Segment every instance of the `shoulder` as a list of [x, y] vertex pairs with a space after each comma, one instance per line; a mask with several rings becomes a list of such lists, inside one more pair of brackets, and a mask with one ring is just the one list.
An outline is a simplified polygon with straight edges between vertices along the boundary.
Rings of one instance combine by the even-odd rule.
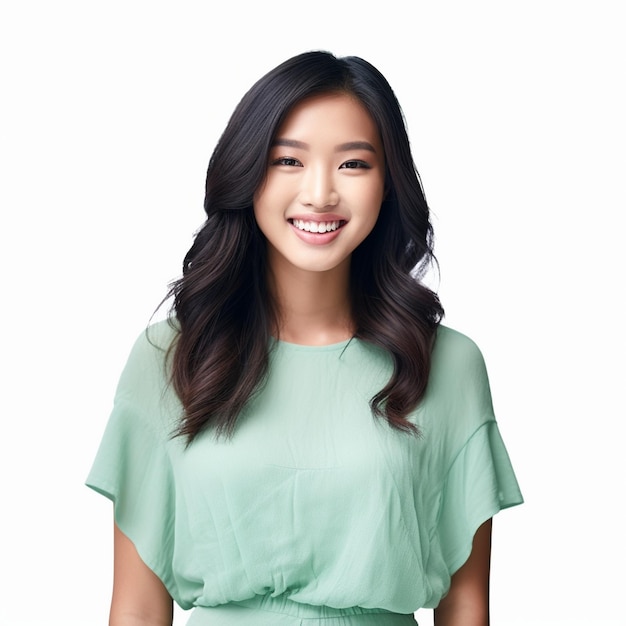
[[485, 362], [481, 351], [475, 342], [464, 334], [445, 326], [439, 326], [433, 349], [427, 396], [432, 406], [436, 406], [439, 412], [450, 412], [451, 418], [456, 424], [466, 421], [470, 430], [478, 423], [493, 418], [490, 388]]
[[139, 333], [131, 349], [128, 361], [130, 364], [138, 362], [143, 366], [147, 365], [149, 361], [154, 360], [162, 361], [178, 336], [178, 330], [173, 322], [168, 319], [151, 324]]
[[431, 367], [426, 392], [415, 418], [417, 424], [425, 439], [430, 442], [429, 448], [434, 456], [432, 462], [438, 464], [440, 475], [445, 475], [456, 457], [467, 443], [484, 425], [495, 420], [489, 383], [483, 358], [480, 350], [475, 342], [464, 334], [444, 326], [439, 326], [432, 352]]
[[146, 395], [153, 395], [155, 391], [162, 390], [167, 384], [169, 377], [167, 370], [168, 353], [177, 336], [178, 332], [174, 324], [167, 320], [163, 320], [150, 325], [139, 333], [131, 349], [125, 366], [121, 376], [116, 394], [118, 401], [131, 396], [135, 400]]
[[175, 320], [167, 319], [151, 324], [141, 331], [136, 338], [133, 350], [140, 353], [165, 352], [169, 349], [178, 335], [179, 331]]
[[440, 324], [437, 331], [432, 356], [433, 362], [433, 366], [438, 367], [443, 366], [447, 369], [451, 368], [455, 371], [463, 371], [469, 369], [479, 368], [484, 369], [484, 359], [481, 351], [476, 343], [466, 335], [458, 331]]

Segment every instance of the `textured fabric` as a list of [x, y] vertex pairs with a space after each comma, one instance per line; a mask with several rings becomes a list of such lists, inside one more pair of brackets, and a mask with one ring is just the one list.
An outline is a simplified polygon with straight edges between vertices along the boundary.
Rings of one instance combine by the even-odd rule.
[[[419, 608], [436, 606], [449, 587], [450, 577], [468, 557], [477, 526], [502, 509], [523, 501], [496, 422], [483, 357], [473, 341], [444, 326], [438, 330], [427, 393], [411, 419], [420, 429], [420, 437], [399, 432], [371, 414], [369, 400], [388, 380], [393, 367], [387, 354], [358, 339], [316, 348], [280, 342], [273, 343], [268, 381], [240, 417], [233, 440], [217, 439], [210, 431], [202, 434], [186, 449], [183, 439], [170, 437], [182, 410], [168, 382], [164, 353], [174, 334], [166, 323], [158, 323], [138, 338], [122, 374], [112, 413], [86, 484], [114, 500], [117, 525], [134, 543], [143, 560], [158, 575], [181, 607], [210, 607], [274, 596], [302, 605], [346, 609], [354, 606], [410, 615]], [[208, 618], [192, 617], [191, 624], [211, 624]]]
[[291, 601], [283, 596], [275, 597], [258, 595], [249, 600], [208, 608], [197, 606], [186, 626], [354, 626], [417, 626], [413, 614], [406, 615], [384, 612], [378, 609], [364, 609], [357, 607], [345, 609], [337, 609], [321, 606], [313, 606]]

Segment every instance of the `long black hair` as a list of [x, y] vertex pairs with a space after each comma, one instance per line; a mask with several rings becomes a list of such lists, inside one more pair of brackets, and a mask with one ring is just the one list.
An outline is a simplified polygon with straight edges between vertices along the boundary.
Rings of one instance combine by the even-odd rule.
[[338, 58], [322, 50], [297, 55], [276, 67], [255, 83], [238, 104], [212, 155], [208, 167], [204, 207], [207, 217], [184, 259], [182, 277], [172, 284], [169, 296], [173, 296], [171, 318], [179, 333], [172, 347], [172, 382], [185, 410], [177, 433], [190, 441], [209, 424], [220, 434], [232, 435], [239, 412], [263, 383], [267, 374], [272, 330], [277, 327], [278, 310], [267, 284], [266, 243], [253, 215], [253, 197], [265, 179], [270, 148], [282, 121], [296, 104], [315, 95], [344, 93], [356, 98], [365, 107], [377, 125], [383, 144], [386, 167], [386, 194], [375, 228], [351, 255], [351, 301], [357, 337], [387, 350], [395, 365], [389, 381], [371, 400], [372, 412], [400, 430], [416, 431], [406, 415], [418, 405], [428, 382], [432, 344], [443, 310], [437, 296], [418, 280], [434, 260], [432, 227], [421, 183], [414, 164], [402, 111], [388, 82], [374, 66], [357, 56]]

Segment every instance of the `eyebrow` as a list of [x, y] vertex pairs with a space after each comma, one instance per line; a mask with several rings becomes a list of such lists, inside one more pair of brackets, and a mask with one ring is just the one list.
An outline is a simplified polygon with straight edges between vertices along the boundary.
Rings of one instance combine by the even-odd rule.
[[368, 142], [364, 141], [355, 141], [342, 144], [336, 147], [335, 152], [343, 152], [355, 150], [364, 150], [369, 151], [375, 154], [376, 152], [375, 148]]
[[296, 140], [289, 139], [283, 138], [278, 138], [272, 142], [272, 146], [278, 146], [291, 147], [305, 150], [309, 150], [309, 144]]
[[[368, 141], [352, 141], [337, 145], [334, 152], [345, 152], [355, 150], [365, 150], [376, 154], [375, 148]], [[284, 138], [278, 138], [273, 142], [272, 146], [276, 146], [291, 147], [299, 149], [307, 150], [311, 147], [307, 143], [296, 140]]]

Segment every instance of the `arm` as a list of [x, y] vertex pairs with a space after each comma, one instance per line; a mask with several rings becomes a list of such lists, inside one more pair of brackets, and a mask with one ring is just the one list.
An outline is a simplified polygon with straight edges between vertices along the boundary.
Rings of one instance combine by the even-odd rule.
[[173, 606], [172, 599], [161, 581], [147, 566], [141, 559], [134, 545], [115, 524], [114, 537], [114, 577], [109, 626], [171, 626], [173, 618]]
[[475, 534], [471, 553], [468, 559], [460, 569], [452, 576], [450, 590], [435, 610], [434, 617], [435, 626], [489, 626], [489, 584], [491, 541], [491, 518], [479, 527]]

